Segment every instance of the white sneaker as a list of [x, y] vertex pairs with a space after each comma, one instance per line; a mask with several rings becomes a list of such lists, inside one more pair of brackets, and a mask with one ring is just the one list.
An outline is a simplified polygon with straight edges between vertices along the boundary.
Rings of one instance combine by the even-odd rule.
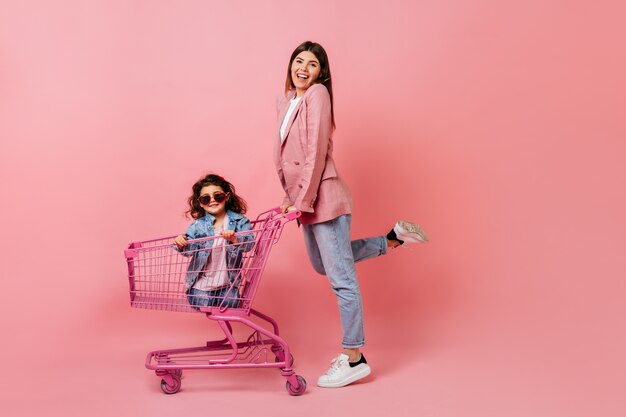
[[371, 369], [367, 364], [363, 356], [360, 364], [351, 367], [347, 355], [342, 353], [337, 357], [332, 360], [331, 365], [327, 372], [318, 379], [317, 385], [321, 387], [330, 388], [343, 387], [367, 376], [371, 373]]
[[406, 243], [424, 243], [429, 241], [428, 237], [422, 229], [418, 224], [400, 220], [402, 221], [397, 222], [393, 229], [398, 239]]

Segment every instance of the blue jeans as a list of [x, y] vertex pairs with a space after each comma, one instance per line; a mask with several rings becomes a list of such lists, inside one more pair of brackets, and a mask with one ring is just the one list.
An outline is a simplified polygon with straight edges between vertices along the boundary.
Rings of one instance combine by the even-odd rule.
[[365, 342], [364, 335], [362, 302], [355, 269], [355, 262], [382, 255], [387, 253], [387, 240], [385, 236], [381, 236], [350, 241], [351, 215], [343, 215], [323, 223], [302, 225], [305, 243], [310, 260], [315, 270], [319, 273], [327, 276], [333, 290], [337, 297], [343, 332], [342, 346], [346, 348], [356, 348], [364, 346]]
[[189, 303], [193, 306], [199, 307], [200, 306], [211, 306], [218, 307], [222, 306], [230, 308], [236, 308], [240, 302], [237, 288], [233, 287], [229, 292], [229, 285], [215, 290], [205, 291], [191, 287], [187, 295]]

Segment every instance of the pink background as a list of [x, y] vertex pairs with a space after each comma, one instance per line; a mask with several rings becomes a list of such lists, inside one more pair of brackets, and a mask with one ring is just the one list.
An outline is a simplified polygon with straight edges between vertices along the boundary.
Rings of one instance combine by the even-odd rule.
[[[623, 416], [626, 412], [626, 324], [626, 220], [626, 57], [623, 1], [533, 0], [522, 2], [488, 0], [311, 2], [68, 0], [4, 2], [0, 5], [0, 121], [2, 332], [1, 414], [6, 416], [131, 415], [244, 415], [545, 416]], [[330, 56], [336, 96], [336, 160], [355, 197], [353, 237], [385, 233], [399, 217], [421, 222], [433, 242], [358, 265], [366, 314], [367, 356], [375, 372], [367, 381], [341, 390], [319, 390], [314, 382], [337, 352], [340, 330], [335, 300], [325, 279], [316, 275], [308, 263], [299, 229], [290, 225], [269, 263], [255, 307], [277, 318], [296, 358], [296, 370], [310, 382], [306, 396], [289, 397], [277, 370], [187, 372], [180, 394], [163, 396], [157, 378], [143, 367], [146, 352], [154, 349], [195, 345], [217, 334], [217, 327], [199, 315], [130, 309], [123, 249], [129, 242], [181, 232], [188, 224], [182, 215], [191, 183], [210, 170], [228, 177], [250, 204], [250, 215], [279, 204], [282, 196], [270, 156], [276, 129], [274, 99], [282, 88], [288, 57], [295, 46], [308, 38], [324, 44]]]

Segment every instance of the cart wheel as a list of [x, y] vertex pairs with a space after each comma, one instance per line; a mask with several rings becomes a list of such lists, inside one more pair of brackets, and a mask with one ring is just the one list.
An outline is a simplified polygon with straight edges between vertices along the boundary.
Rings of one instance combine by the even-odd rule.
[[173, 385], [168, 385], [166, 381], [163, 379], [161, 381], [161, 388], [165, 394], [174, 394], [178, 392], [180, 390], [181, 386], [181, 381], [179, 377], [175, 375], [172, 375]]
[[[279, 357], [278, 354], [275, 359], [275, 362], [280, 362], [284, 360], [284, 352], [282, 352]], [[294, 358], [292, 354], [290, 352], [290, 360], [289, 367], [293, 367], [294, 362]]]
[[297, 396], [301, 395], [305, 392], [306, 388], [306, 380], [301, 376], [296, 374], [296, 378], [299, 384], [296, 388], [288, 381], [286, 381], [286, 388], [289, 394], [293, 396]]

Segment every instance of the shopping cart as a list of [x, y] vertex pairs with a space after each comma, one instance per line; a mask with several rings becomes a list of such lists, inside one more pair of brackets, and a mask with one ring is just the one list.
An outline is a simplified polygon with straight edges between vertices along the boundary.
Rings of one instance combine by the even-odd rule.
[[[302, 395], [306, 389], [306, 380], [292, 370], [293, 358], [288, 345], [279, 335], [278, 325], [272, 318], [252, 308], [252, 304], [258, 289], [262, 274], [272, 247], [279, 239], [284, 225], [300, 216], [299, 210], [282, 214], [280, 209], [276, 208], [260, 214], [252, 223], [252, 230], [237, 233], [239, 243], [226, 245], [213, 245], [218, 237], [188, 240], [185, 248], [179, 251], [173, 243], [174, 237], [131, 243], [125, 253], [128, 265], [131, 307], [205, 314], [211, 320], [216, 321], [225, 335], [225, 339], [208, 341], [204, 346], [154, 351], [147, 355], [145, 366], [161, 378], [161, 388], [165, 394], [174, 394], [180, 390], [183, 369], [279, 368], [286, 379], [286, 389], [290, 395]], [[192, 296], [185, 292], [189, 274], [203, 274], [207, 276], [219, 271], [225, 271], [230, 279], [219, 295], [206, 296], [196, 295]], [[207, 259], [211, 252], [221, 249], [230, 251], [225, 255], [236, 257], [236, 265], [226, 262], [211, 262], [200, 264], [199, 259]], [[252, 332], [238, 342], [234, 339], [232, 323], [242, 323]], [[250, 314], [271, 325], [271, 330], [250, 320]]]

